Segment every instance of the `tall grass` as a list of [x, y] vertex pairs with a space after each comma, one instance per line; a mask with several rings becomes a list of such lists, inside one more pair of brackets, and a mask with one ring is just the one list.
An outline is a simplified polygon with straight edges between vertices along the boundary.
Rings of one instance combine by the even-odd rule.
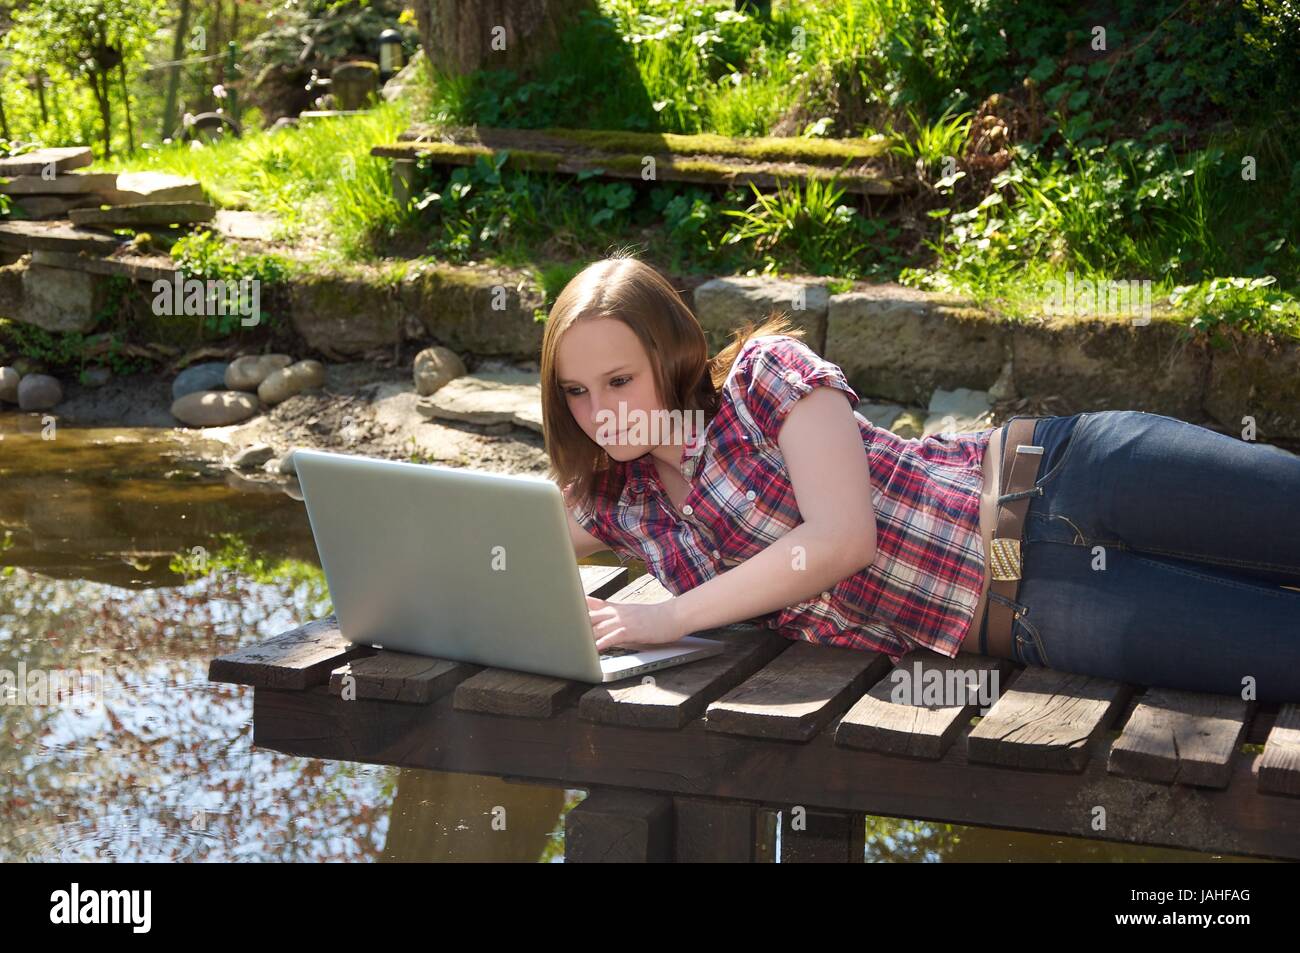
[[220, 207], [268, 212], [278, 217], [283, 227], [282, 237], [327, 240], [326, 249], [352, 258], [365, 252], [372, 234], [398, 225], [403, 216], [391, 193], [388, 161], [370, 156], [372, 146], [392, 143], [411, 120], [406, 107], [399, 103], [385, 103], [363, 114], [303, 121], [299, 126], [250, 134], [243, 138], [227, 138], [196, 147], [178, 144], [137, 153], [96, 166], [101, 169], [152, 169], [196, 178]]

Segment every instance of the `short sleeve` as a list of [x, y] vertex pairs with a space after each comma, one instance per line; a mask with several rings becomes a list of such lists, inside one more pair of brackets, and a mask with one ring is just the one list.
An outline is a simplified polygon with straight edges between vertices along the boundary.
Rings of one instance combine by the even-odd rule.
[[565, 504], [577, 523], [585, 530], [618, 555], [621, 563], [629, 560], [627, 540], [615, 520], [612, 507], [605, 505], [596, 497], [591, 501], [585, 503], [576, 501], [570, 496], [571, 483], [563, 492]]
[[742, 396], [761, 437], [771, 443], [776, 443], [783, 423], [796, 403], [819, 385], [832, 387], [844, 392], [852, 407], [856, 407], [860, 398], [850, 385], [839, 366], [819, 356], [803, 342], [785, 335], [773, 335], [753, 339], [738, 371], [741, 375]]

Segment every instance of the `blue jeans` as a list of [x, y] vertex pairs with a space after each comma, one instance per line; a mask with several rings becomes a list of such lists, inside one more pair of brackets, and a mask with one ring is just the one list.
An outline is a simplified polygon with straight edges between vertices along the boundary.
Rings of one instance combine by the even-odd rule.
[[1142, 412], [1110, 411], [1047, 418], [1036, 423], [1034, 441], [1045, 450], [1026, 518], [1021, 582], [1013, 608], [1023, 613], [1013, 624], [1013, 652], [1018, 662], [1141, 684], [1240, 696], [1253, 679], [1253, 697], [1265, 703], [1300, 700], [1300, 457], [1270, 445], [1246, 442], [1173, 418]]

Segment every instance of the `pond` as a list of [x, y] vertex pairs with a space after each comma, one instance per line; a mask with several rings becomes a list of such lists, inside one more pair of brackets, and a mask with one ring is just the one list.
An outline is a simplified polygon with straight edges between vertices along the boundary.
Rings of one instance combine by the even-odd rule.
[[[281, 488], [254, 484], [195, 460], [176, 431], [145, 429], [42, 427], [36, 415], [0, 412], [0, 672], [85, 675], [99, 686], [96, 705], [84, 693], [67, 699], [0, 697], [0, 861], [339, 861], [562, 860], [564, 817], [585, 792], [505, 782], [495, 778], [300, 758], [252, 747], [252, 689], [207, 682], [208, 660], [332, 611], [304, 506]], [[1184, 851], [1118, 846], [1084, 840], [870, 816], [866, 859], [884, 861], [1132, 860], [1235, 860]], [[492, 829], [495, 806], [506, 807], [509, 831]], [[608, 552], [586, 562], [615, 564]]]

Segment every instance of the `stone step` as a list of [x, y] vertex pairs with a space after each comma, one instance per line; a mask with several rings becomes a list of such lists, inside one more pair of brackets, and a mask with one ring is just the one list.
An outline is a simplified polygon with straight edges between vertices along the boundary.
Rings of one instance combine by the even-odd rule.
[[85, 252], [96, 255], [108, 255], [125, 243], [116, 237], [77, 227], [67, 222], [56, 221], [52, 222], [0, 222], [0, 243], [30, 251], [38, 250], [74, 253]]
[[68, 214], [75, 225], [99, 227], [164, 226], [175, 224], [192, 224], [210, 221], [214, 216], [215, 208], [204, 202], [143, 202], [92, 208], [72, 209]]
[[56, 173], [90, 165], [93, 160], [91, 149], [83, 146], [46, 148], [16, 156], [0, 159], [0, 176], [6, 177], [25, 176], [42, 176], [48, 169]]
[[66, 218], [71, 209], [96, 207], [105, 201], [104, 197], [95, 193], [67, 195], [26, 195], [13, 201], [14, 208], [25, 218], [35, 220], [42, 220]]
[[8, 181], [0, 181], [0, 193], [12, 195], [68, 195], [92, 193], [107, 194], [117, 188], [118, 173], [108, 172], [82, 173], [73, 171], [56, 175], [50, 179], [37, 175], [8, 176]]
[[158, 172], [74, 172], [60, 173], [48, 179], [38, 175], [15, 176], [0, 184], [0, 193], [12, 195], [56, 195], [61, 196], [94, 193], [110, 204], [126, 204], [146, 202], [204, 202], [205, 198], [200, 184], [195, 179]]

